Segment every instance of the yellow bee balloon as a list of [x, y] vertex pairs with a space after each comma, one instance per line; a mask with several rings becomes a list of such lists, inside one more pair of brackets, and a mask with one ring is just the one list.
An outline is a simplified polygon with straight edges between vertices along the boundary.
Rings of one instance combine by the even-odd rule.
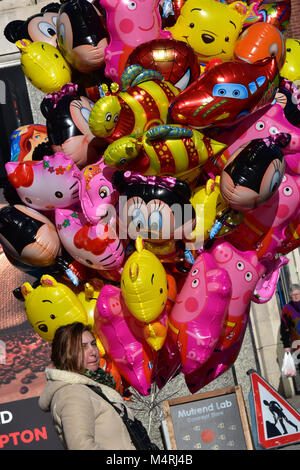
[[287, 38], [285, 43], [286, 51], [286, 57], [285, 62], [283, 66], [280, 71], [280, 76], [288, 80], [293, 81], [300, 80], [300, 40], [298, 39]]
[[129, 257], [124, 266], [121, 276], [121, 285], [122, 295], [126, 305], [133, 316], [144, 323], [149, 323], [156, 319], [161, 314], [165, 307], [168, 295], [167, 276], [164, 266], [156, 256], [150, 251], [144, 248], [142, 239], [137, 237], [136, 244], [136, 251]]
[[84, 307], [87, 315], [88, 324], [92, 326], [93, 332], [96, 338], [96, 342], [101, 356], [103, 357], [105, 354], [105, 349], [94, 328], [94, 313], [97, 300], [100, 293], [101, 287], [104, 285], [101, 280], [99, 287], [95, 287], [93, 284], [88, 282], [84, 284], [84, 290], [78, 293], [77, 296], [79, 300]]
[[40, 337], [47, 341], [52, 341], [57, 328], [77, 321], [88, 325], [88, 320], [86, 310], [74, 292], [70, 288], [63, 284], [58, 282], [50, 275], [43, 275], [40, 280], [40, 284], [37, 288], [33, 288], [27, 281], [21, 287], [21, 291], [25, 301], [25, 309], [27, 317], [33, 328]]
[[21, 66], [25, 75], [32, 84], [43, 92], [46, 93], [51, 93], [60, 90], [63, 86], [71, 81], [71, 71], [70, 67], [58, 49], [48, 43], [36, 41], [35, 43], [27, 39], [22, 39], [15, 43], [21, 53]]

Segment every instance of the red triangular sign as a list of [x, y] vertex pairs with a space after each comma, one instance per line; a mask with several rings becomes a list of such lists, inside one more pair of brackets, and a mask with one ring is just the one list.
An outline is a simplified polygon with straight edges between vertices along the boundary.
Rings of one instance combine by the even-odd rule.
[[259, 444], [263, 447], [267, 449], [286, 445], [300, 441], [300, 414], [269, 384], [256, 372], [251, 372], [250, 377], [252, 388], [257, 427], [257, 436]]

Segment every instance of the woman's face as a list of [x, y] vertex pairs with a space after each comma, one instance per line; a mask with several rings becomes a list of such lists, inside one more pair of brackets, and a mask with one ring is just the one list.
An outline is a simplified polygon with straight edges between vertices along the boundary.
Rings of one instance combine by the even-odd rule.
[[84, 369], [88, 369], [92, 371], [96, 371], [98, 369], [99, 365], [99, 360], [100, 356], [98, 348], [96, 342], [96, 340], [92, 334], [88, 331], [84, 331], [82, 335], [83, 360], [83, 362], [82, 366]]
[[300, 290], [297, 289], [291, 292], [291, 297], [292, 301], [297, 302], [299, 302], [300, 300]]

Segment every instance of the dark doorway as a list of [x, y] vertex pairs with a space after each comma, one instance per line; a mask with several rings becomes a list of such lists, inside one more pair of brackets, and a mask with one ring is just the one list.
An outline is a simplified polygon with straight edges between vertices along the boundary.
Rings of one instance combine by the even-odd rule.
[[24, 74], [20, 66], [7, 66], [9, 67], [0, 68], [0, 187], [2, 187], [7, 178], [4, 164], [10, 160], [11, 146], [10, 141], [10, 137], [14, 130], [20, 126], [33, 123], [33, 118], [28, 93]]

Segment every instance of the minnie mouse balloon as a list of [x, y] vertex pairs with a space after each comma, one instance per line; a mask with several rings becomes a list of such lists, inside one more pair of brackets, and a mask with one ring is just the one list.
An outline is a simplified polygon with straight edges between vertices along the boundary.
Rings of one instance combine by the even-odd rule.
[[284, 155], [282, 150], [290, 141], [290, 134], [274, 134], [276, 135], [263, 139], [257, 139], [252, 141], [247, 145], [236, 152], [230, 157], [221, 174], [220, 184], [221, 194], [230, 207], [239, 211], [255, 208], [271, 198], [278, 188], [284, 175], [285, 165]]

